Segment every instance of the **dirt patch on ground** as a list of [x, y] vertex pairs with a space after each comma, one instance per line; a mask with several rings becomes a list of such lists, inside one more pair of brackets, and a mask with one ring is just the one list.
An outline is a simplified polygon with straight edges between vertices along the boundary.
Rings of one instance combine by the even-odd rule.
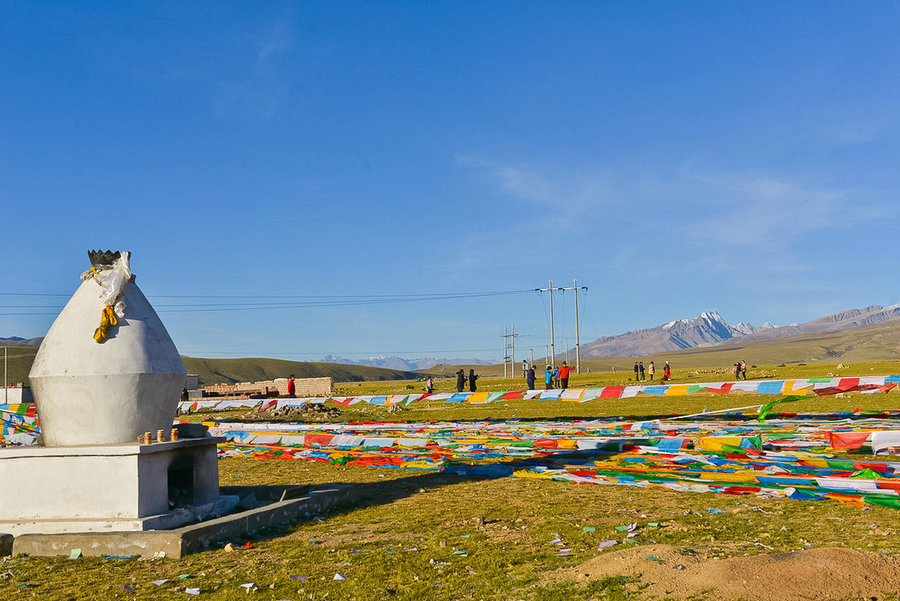
[[617, 576], [637, 577], [647, 597], [680, 599], [695, 598], [724, 599], [742, 599], [762, 601], [806, 600], [883, 599], [886, 593], [896, 595], [900, 589], [900, 556], [838, 548], [822, 548], [786, 553], [723, 558], [705, 558], [686, 549], [665, 545], [650, 545], [607, 552], [576, 567], [556, 571], [549, 576], [553, 581], [574, 580], [583, 584], [595, 580]]

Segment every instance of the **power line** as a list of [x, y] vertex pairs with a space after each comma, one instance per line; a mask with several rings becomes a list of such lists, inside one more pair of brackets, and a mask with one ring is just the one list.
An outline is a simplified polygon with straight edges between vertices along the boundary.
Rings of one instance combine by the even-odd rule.
[[[241, 299], [296, 299], [303, 302], [186, 303], [171, 304], [161, 303], [154, 305], [158, 312], [163, 313], [206, 312], [293, 309], [388, 304], [497, 297], [532, 293], [531, 289], [505, 291], [413, 294], [378, 295], [335, 295], [259, 296], [169, 295], [154, 295], [149, 298], [216, 298], [236, 300]], [[28, 312], [5, 312], [0, 315], [11, 316], [29, 316], [52, 315], [52, 313], [30, 311], [39, 308], [54, 308], [58, 306], [52, 305], [27, 306], [23, 305], [0, 305], [0, 308], [20, 308]], [[19, 295], [24, 296], [57, 296], [32, 293], [0, 293], [7, 296]]]
[[[359, 356], [372, 357], [394, 355], [414, 355], [462, 353], [488, 352], [497, 350], [492, 348], [475, 349], [429, 350], [379, 351], [375, 352], [355, 351], [332, 351], [324, 354], [339, 356]], [[322, 356], [323, 352], [293, 352], [256, 350], [252, 351], [209, 351], [194, 349], [179, 350], [182, 355], [237, 355], [241, 357], [246, 357], [264, 355], [295, 356]]]

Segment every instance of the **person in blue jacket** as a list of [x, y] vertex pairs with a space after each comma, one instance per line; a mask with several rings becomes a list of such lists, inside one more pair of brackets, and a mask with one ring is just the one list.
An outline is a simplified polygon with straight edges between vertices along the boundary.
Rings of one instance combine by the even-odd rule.
[[544, 376], [545, 384], [545, 388], [549, 390], [553, 388], [553, 373], [551, 370], [551, 366], [547, 365]]

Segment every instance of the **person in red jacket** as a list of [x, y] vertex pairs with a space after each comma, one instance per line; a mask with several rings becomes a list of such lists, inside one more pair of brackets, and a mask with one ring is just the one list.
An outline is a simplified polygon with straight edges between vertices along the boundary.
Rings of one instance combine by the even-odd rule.
[[287, 391], [289, 397], [295, 397], [295, 379], [292, 373], [288, 382]]
[[567, 389], [569, 374], [575, 369], [571, 367], [564, 361], [559, 368], [559, 380], [561, 389]]

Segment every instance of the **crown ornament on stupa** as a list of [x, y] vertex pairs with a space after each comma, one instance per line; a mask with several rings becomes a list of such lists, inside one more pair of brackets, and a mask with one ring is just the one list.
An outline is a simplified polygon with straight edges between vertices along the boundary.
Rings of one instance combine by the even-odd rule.
[[108, 266], [112, 266], [116, 260], [121, 257], [120, 251], [114, 251], [108, 250], [104, 251], [100, 250], [92, 250], [87, 252], [91, 263], [92, 267]]

